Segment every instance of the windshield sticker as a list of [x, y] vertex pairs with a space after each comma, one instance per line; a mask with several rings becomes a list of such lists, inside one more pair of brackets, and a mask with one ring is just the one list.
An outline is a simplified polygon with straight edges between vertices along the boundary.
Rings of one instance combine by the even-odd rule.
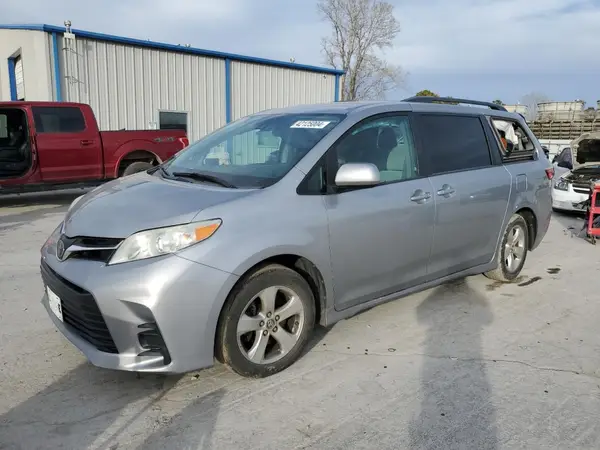
[[326, 126], [332, 122], [328, 121], [316, 121], [306, 120], [302, 120], [294, 123], [290, 128], [294, 128], [315, 129], [322, 129], [326, 127]]

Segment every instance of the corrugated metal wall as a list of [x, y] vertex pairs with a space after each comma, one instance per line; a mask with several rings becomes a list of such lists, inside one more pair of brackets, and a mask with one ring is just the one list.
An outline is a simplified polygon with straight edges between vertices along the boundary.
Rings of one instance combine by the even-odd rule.
[[232, 105], [232, 120], [263, 110], [302, 104], [325, 103], [334, 101], [335, 95], [335, 75], [319, 73], [233, 61], [231, 65]]
[[63, 100], [86, 103], [91, 105], [103, 130], [158, 128], [158, 110], [188, 112], [188, 135], [193, 141], [225, 124], [225, 60], [138, 47], [80, 38], [76, 38], [74, 42], [59, 36], [59, 42], [61, 65]]

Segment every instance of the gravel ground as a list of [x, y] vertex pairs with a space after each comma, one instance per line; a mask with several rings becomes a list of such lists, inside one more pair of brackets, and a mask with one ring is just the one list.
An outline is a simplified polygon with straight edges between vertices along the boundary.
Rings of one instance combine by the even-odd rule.
[[61, 219], [70, 201], [82, 192], [69, 192], [0, 199], [0, 449], [279, 449], [313, 448], [318, 449], [469, 449], [598, 448], [600, 443], [600, 308], [598, 300], [599, 249], [572, 235], [570, 227], [581, 227], [578, 217], [556, 215], [544, 243], [528, 258], [521, 282], [502, 286], [479, 275], [388, 303], [317, 333], [306, 356], [283, 373], [263, 380], [245, 380], [221, 367], [174, 377], [114, 372], [95, 368], [55, 330], [41, 305], [42, 287], [39, 275], [39, 247]]

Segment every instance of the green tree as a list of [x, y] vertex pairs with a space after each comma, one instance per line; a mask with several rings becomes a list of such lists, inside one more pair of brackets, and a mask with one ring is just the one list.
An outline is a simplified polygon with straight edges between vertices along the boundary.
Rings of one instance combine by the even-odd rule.
[[423, 90], [422, 90], [416, 93], [416, 96], [423, 96], [434, 97], [438, 97], [440, 96], [436, 93], [427, 89]]
[[492, 102], [492, 103], [503, 106], [505, 105], [503, 101], [502, 103], [502, 100], [497, 99]]

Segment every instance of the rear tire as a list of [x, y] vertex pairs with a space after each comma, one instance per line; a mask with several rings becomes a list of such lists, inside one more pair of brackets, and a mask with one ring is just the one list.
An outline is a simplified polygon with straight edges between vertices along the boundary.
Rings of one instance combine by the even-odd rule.
[[127, 166], [123, 172], [122, 177], [123, 177], [151, 169], [154, 166], [150, 163], [146, 162], [134, 162]]
[[222, 313], [217, 333], [216, 350], [217, 358], [237, 373], [245, 377], [263, 378], [280, 372], [295, 362], [300, 356], [312, 333], [315, 322], [315, 300], [310, 286], [300, 274], [282, 265], [272, 264], [260, 268], [239, 284], [230, 294]]
[[529, 241], [528, 226], [526, 220], [520, 214], [514, 214], [509, 221], [500, 242], [496, 257], [497, 268], [484, 274], [488, 278], [498, 281], [508, 283], [515, 281], [519, 275], [524, 265], [527, 256], [529, 245]]

